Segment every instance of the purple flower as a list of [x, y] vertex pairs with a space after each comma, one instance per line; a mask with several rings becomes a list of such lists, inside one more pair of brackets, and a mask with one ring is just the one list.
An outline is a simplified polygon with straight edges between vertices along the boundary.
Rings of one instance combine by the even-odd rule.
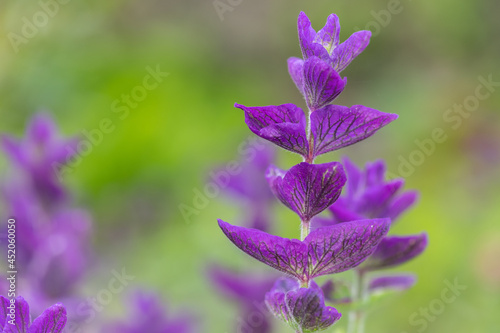
[[344, 193], [330, 208], [336, 222], [342, 222], [366, 218], [389, 218], [393, 221], [416, 202], [419, 194], [415, 191], [401, 191], [404, 184], [404, 179], [399, 179], [388, 181], [385, 180], [386, 165], [382, 160], [367, 164], [364, 171], [361, 170], [346, 157], [342, 160], [347, 174], [348, 179]]
[[74, 288], [87, 272], [90, 264], [91, 248], [91, 243], [90, 239], [91, 231], [91, 220], [86, 211], [75, 209], [59, 210], [51, 219], [50, 224], [40, 229], [40, 238], [38, 246], [31, 262], [28, 267], [34, 284], [50, 298], [59, 298], [72, 294]]
[[[77, 284], [88, 270], [89, 266], [91, 219], [85, 211], [72, 208], [65, 189], [59, 180], [56, 166], [64, 164], [71, 156], [72, 146], [77, 143], [75, 139], [66, 140], [59, 135], [55, 124], [48, 115], [40, 114], [34, 116], [27, 129], [25, 138], [17, 140], [5, 135], [2, 139], [2, 147], [20, 172], [15, 172], [2, 186], [2, 194], [5, 201], [5, 214], [16, 219], [16, 244], [19, 249], [16, 264], [24, 273], [23, 279], [40, 299], [71, 297]], [[37, 304], [32, 301], [32, 307]]]
[[1, 147], [12, 162], [16, 167], [24, 172], [31, 180], [35, 189], [39, 196], [50, 203], [64, 199], [65, 192], [58, 178], [59, 167], [63, 166], [74, 155], [74, 147], [77, 143], [77, 139], [65, 139], [59, 134], [55, 124], [48, 114], [38, 114], [33, 117], [26, 131], [26, 135], [23, 139], [18, 140], [10, 136], [4, 135], [1, 141]]
[[336, 162], [321, 164], [310, 164], [303, 162], [293, 167], [286, 172], [273, 166], [270, 167], [266, 176], [273, 192], [282, 203], [298, 214], [302, 222], [308, 222], [315, 216], [332, 205], [339, 196], [346, 181], [345, 175], [341, 164]]
[[263, 144], [255, 145], [255, 150], [244, 159], [238, 162], [239, 168], [239, 172], [235, 174], [230, 174], [222, 168], [210, 173], [212, 180], [217, 181], [220, 187], [225, 188], [227, 193], [231, 195], [231, 198], [248, 208], [248, 214], [245, 214], [246, 221], [246, 225], [261, 230], [266, 231], [270, 228], [271, 211], [272, 207], [275, 202], [274, 196], [269, 187], [264, 175], [268, 167], [275, 160], [275, 150], [267, 144]]
[[[313, 226], [322, 227], [367, 218], [390, 218], [392, 222], [414, 203], [417, 198], [417, 191], [402, 192], [404, 181], [400, 179], [385, 182], [385, 174], [386, 170], [385, 163], [381, 160], [367, 165], [364, 172], [357, 168], [347, 157], [342, 160], [347, 173], [347, 184], [344, 193], [329, 209], [333, 214], [333, 219], [318, 218], [313, 221]], [[426, 233], [418, 235], [401, 237], [392, 236], [384, 238], [370, 257], [357, 269], [365, 271], [376, 270], [395, 266], [407, 262], [422, 253], [426, 248], [428, 241]]]
[[380, 241], [386, 234], [390, 225], [390, 219], [379, 219], [350, 222], [317, 229], [313, 231], [302, 241], [274, 236], [258, 230], [234, 226], [219, 219], [219, 226], [225, 234], [236, 246], [249, 255], [262, 262], [297, 279], [305, 286], [315, 277], [342, 272], [357, 266], [362, 262], [373, 252]]
[[39, 197], [35, 195], [30, 187], [21, 182], [14, 182], [6, 185], [3, 192], [6, 203], [6, 211], [9, 216], [15, 217], [16, 233], [16, 245], [19, 251], [16, 260], [17, 268], [25, 272], [24, 276], [29, 281], [29, 285], [37, 289], [37, 292], [50, 299], [68, 296], [83, 276], [88, 270], [91, 247], [90, 237], [91, 225], [91, 219], [85, 211], [77, 209], [65, 208], [62, 205], [48, 212], [40, 202]]
[[309, 109], [313, 112], [332, 102], [343, 90], [347, 80], [340, 77], [339, 73], [348, 66], [351, 61], [365, 49], [368, 44], [371, 35], [371, 31], [358, 31], [343, 43], [339, 44], [340, 25], [337, 15], [331, 14], [328, 18], [325, 27], [316, 33], [305, 13], [301, 12], [298, 19], [298, 32], [301, 49], [304, 60], [294, 57], [288, 58], [288, 67], [290, 75], [299, 90], [304, 96]]
[[18, 296], [17, 298], [10, 300], [0, 295], [1, 308], [0, 315], [0, 322], [2, 333], [61, 333], [66, 324], [67, 319], [65, 308], [60, 304], [53, 305], [47, 309], [38, 317], [32, 322], [31, 322], [28, 303], [24, 299], [23, 297]]
[[422, 253], [425, 249], [428, 243], [427, 235], [425, 233], [417, 235], [401, 237], [397, 236], [389, 236], [384, 238], [379, 244], [374, 253], [358, 268], [363, 271], [369, 271], [382, 269], [396, 266], [411, 260]]
[[368, 45], [371, 36], [371, 32], [366, 30], [356, 32], [349, 37], [345, 42], [339, 44], [340, 25], [337, 15], [331, 14], [328, 18], [326, 24], [317, 34], [311, 26], [311, 22], [304, 12], [300, 12], [298, 19], [298, 30], [299, 40], [304, 60], [313, 57], [318, 57], [332, 66], [334, 70], [339, 73], [347, 67], [353, 59], [359, 55]]
[[271, 291], [266, 294], [266, 304], [273, 315], [282, 320], [292, 327], [297, 332], [313, 332], [326, 329], [340, 319], [341, 315], [335, 308], [326, 306], [322, 291], [313, 280], [308, 288], [300, 288], [298, 281], [291, 279], [283, 278], [278, 280]]
[[[238, 332], [243, 331], [250, 333], [271, 333], [271, 324], [265, 314], [261, 310], [266, 292], [273, 286], [276, 277], [267, 275], [263, 277], [252, 273], [237, 273], [219, 266], [212, 266], [209, 271], [209, 276], [211, 280], [218, 292], [224, 295], [228, 298], [238, 302], [241, 308], [240, 316], [243, 321], [238, 323]], [[262, 320], [257, 321], [253, 320], [255, 313], [261, 314]]]
[[176, 319], [167, 318], [166, 310], [159, 297], [152, 293], [140, 292], [136, 292], [132, 298], [132, 302], [131, 312], [127, 320], [115, 322], [104, 329], [102, 333], [142, 333], [146, 332], [151, 333], [185, 333], [192, 332], [192, 319], [185, 317], [176, 318]]
[[388, 291], [390, 290], [395, 291], [402, 291], [410, 288], [416, 283], [416, 279], [414, 275], [410, 274], [400, 275], [384, 276], [373, 278], [370, 282], [368, 288], [371, 293], [376, 293]]
[[242, 109], [245, 113], [245, 121], [251, 131], [260, 137], [269, 141], [283, 148], [303, 156], [304, 160], [310, 163], [319, 155], [346, 147], [369, 137], [381, 128], [396, 119], [398, 115], [385, 113], [359, 105], [351, 107], [328, 105], [312, 113], [310, 118], [312, 142], [308, 141], [306, 133], [306, 118], [302, 109], [293, 104], [285, 104], [277, 106], [251, 107], [235, 104], [235, 107]]

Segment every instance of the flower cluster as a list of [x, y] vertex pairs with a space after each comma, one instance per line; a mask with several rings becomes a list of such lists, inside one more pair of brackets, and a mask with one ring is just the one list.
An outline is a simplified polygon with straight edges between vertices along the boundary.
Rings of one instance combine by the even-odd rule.
[[[36, 114], [27, 127], [25, 135], [20, 139], [5, 135], [1, 136], [0, 146], [12, 166], [8, 176], [2, 179], [1, 190], [5, 217], [15, 221], [15, 232], [16, 258], [12, 262], [10, 270], [19, 272], [16, 276], [16, 294], [20, 294], [30, 299], [31, 312], [42, 314], [31, 323], [29, 306], [22, 296], [12, 297], [15, 292], [9, 292], [10, 299], [1, 297], [1, 332], [24, 333], [59, 333], [64, 329], [73, 332], [87, 330], [88, 318], [82, 318], [82, 310], [88, 304], [79, 293], [82, 283], [95, 264], [97, 256], [93, 255], [91, 238], [92, 224], [90, 214], [82, 209], [76, 208], [69, 192], [61, 181], [60, 171], [73, 157], [78, 138], [67, 139], [60, 135], [56, 125], [48, 114]], [[148, 323], [148, 332], [191, 332], [190, 318], [165, 319], [160, 301], [152, 296], [143, 293], [132, 300], [137, 319], [132, 323], [118, 322], [110, 326], [106, 333], [114, 329], [119, 332], [142, 332]], [[47, 305], [58, 303], [46, 309]], [[3, 238], [2, 246], [7, 244]]]
[[[369, 45], [370, 31], [358, 31], [341, 44], [339, 40], [340, 27], [337, 15], [330, 15], [324, 28], [316, 33], [305, 13], [300, 13], [298, 20], [298, 33], [303, 59], [289, 58], [288, 65], [290, 75], [306, 102], [307, 112], [292, 103], [275, 106], [251, 107], [238, 104], [234, 106], [244, 111], [246, 124], [254, 134], [282, 148], [302, 156], [304, 161], [285, 171], [271, 165], [267, 170], [266, 178], [273, 193], [283, 204], [297, 214], [301, 223], [301, 240], [279, 237], [260, 230], [237, 226], [218, 220], [219, 226], [231, 242], [247, 254], [289, 276], [277, 281], [265, 298], [268, 308], [274, 315], [287, 323], [297, 332], [311, 332], [325, 329], [340, 319], [341, 315], [336, 309], [325, 305], [325, 295], [314, 279], [320, 276], [335, 274], [355, 268], [362, 273], [402, 263], [421, 253], [426, 246], [426, 236], [387, 237], [392, 220], [415, 201], [414, 192], [396, 197], [396, 192], [402, 185], [401, 181], [384, 183], [384, 164], [378, 163], [367, 172], [366, 181], [362, 183], [361, 174], [347, 161], [347, 176], [341, 163], [336, 162], [313, 164], [317, 156], [351, 145], [367, 138], [386, 125], [396, 119], [398, 115], [385, 113], [360, 105], [348, 107], [329, 104], [344, 90], [347, 81], [339, 74]], [[404, 284], [401, 278], [386, 277], [373, 281], [373, 289], [383, 287], [387, 284]], [[333, 218], [325, 219], [317, 215], [326, 210], [332, 211]], [[347, 181], [348, 193], [338, 200]]]

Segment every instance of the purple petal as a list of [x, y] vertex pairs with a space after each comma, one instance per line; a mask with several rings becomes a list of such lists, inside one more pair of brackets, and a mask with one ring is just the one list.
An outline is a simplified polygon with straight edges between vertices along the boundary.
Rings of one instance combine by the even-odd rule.
[[[2, 333], [26, 333], [31, 321], [30, 316], [28, 303], [25, 301], [23, 297], [19, 296], [15, 298], [14, 307], [15, 305], [15, 319], [13, 324], [9, 322], [14, 319], [10, 315], [10, 309], [7, 309], [9, 314], [7, 317]], [[5, 301], [2, 301], [2, 306], [5, 306]], [[10, 302], [9, 304], [6, 306], [10, 306]]]
[[287, 104], [276, 106], [254, 107], [247, 107], [235, 103], [235, 107], [242, 109], [245, 113], [245, 121], [251, 131], [257, 135], [283, 148], [302, 155], [307, 155], [308, 149], [307, 139], [305, 130], [306, 120], [303, 110], [293, 104]]
[[39, 143], [40, 144], [48, 144], [51, 140], [57, 136], [58, 132], [56, 125], [51, 117], [48, 114], [42, 113], [34, 115], [27, 129], [27, 136], [30, 141]]
[[318, 43], [313, 43], [316, 36], [315, 30], [311, 27], [311, 23], [305, 13], [301, 12], [298, 18], [298, 31], [299, 41], [304, 59], [314, 56], [316, 56], [325, 60], [329, 60], [329, 55], [326, 49], [322, 45]]
[[419, 195], [417, 191], [407, 191], [394, 200], [382, 215], [390, 218], [393, 222], [403, 213], [417, 202]]
[[331, 54], [336, 47], [338, 46], [339, 42], [340, 26], [338, 17], [334, 14], [330, 14], [327, 19], [325, 26], [317, 33], [315, 37], [314, 42], [320, 44]]
[[401, 291], [406, 290], [412, 287], [416, 282], [416, 276], [409, 274], [404, 275], [383, 276], [372, 279], [369, 284], [369, 288], [368, 288], [370, 292], [379, 292], [389, 290]]
[[347, 67], [351, 62], [355, 58], [368, 46], [370, 39], [371, 35], [371, 31], [358, 31], [353, 34], [344, 42], [334, 49], [331, 57], [332, 61], [333, 68], [339, 73]]
[[27, 333], [61, 333], [66, 324], [67, 318], [66, 310], [61, 304], [57, 304], [45, 310], [39, 317], [34, 320]]
[[304, 272], [307, 266], [307, 246], [298, 240], [285, 238], [274, 236], [258, 230], [235, 226], [218, 219], [219, 226], [227, 237], [241, 250], [258, 260], [278, 270], [295, 277], [301, 279]]
[[338, 224], [330, 227], [319, 228], [313, 231], [305, 238], [304, 242], [308, 247], [308, 265], [309, 269], [308, 274], [309, 278], [313, 278], [318, 276], [343, 272], [349, 269], [356, 267], [375, 251], [379, 243], [388, 232], [390, 225], [390, 219], [372, 219]]
[[132, 294], [129, 301], [131, 306], [127, 319], [122, 321], [117, 321], [107, 326], [103, 332], [110, 333], [142, 333], [146, 332], [151, 333], [184, 333], [193, 332], [192, 327], [194, 320], [190, 315], [186, 315], [173, 319], [167, 318], [166, 308], [163, 302], [156, 292], [149, 292], [138, 290]]
[[342, 163], [345, 169], [347, 175], [346, 196], [350, 200], [354, 199], [354, 197], [360, 187], [363, 176], [362, 170], [355, 165], [347, 156], [343, 156]]
[[393, 236], [387, 237], [381, 241], [379, 245], [371, 257], [359, 268], [364, 271], [369, 271], [392, 267], [406, 262], [421, 254], [425, 249], [428, 243], [428, 237], [424, 232], [423, 234], [403, 237]]
[[338, 73], [326, 62], [316, 57], [311, 57], [304, 62], [304, 94], [308, 105], [313, 111], [323, 107], [331, 102], [343, 91], [347, 81], [346, 79], [342, 79]]
[[335, 308], [326, 306], [324, 302], [324, 297], [321, 290], [315, 282], [311, 282], [310, 288], [298, 288], [298, 284], [289, 279], [282, 279], [277, 281], [275, 286], [266, 296], [266, 303], [271, 312], [277, 317], [289, 324], [294, 330], [302, 332], [309, 332], [326, 329], [340, 319], [341, 315]]
[[367, 187], [379, 185], [384, 183], [385, 180], [386, 166], [383, 160], [377, 160], [377, 161], [370, 163], [369, 162], [366, 166], [366, 185]]
[[351, 145], [367, 138], [374, 134], [379, 129], [396, 119], [398, 115], [385, 113], [359, 105], [355, 105], [350, 108], [342, 106], [332, 105], [327, 106], [312, 113], [311, 117], [312, 131], [314, 138], [314, 156], [316, 156]]
[[340, 163], [334, 162], [323, 164], [310, 164], [303, 162], [291, 168], [283, 177], [283, 172], [276, 168], [272, 168], [268, 173], [268, 180], [273, 191], [280, 201], [299, 215], [302, 221], [310, 221], [312, 217], [318, 214], [332, 205], [339, 196], [346, 181], [345, 175], [342, 167]]
[[365, 218], [361, 215], [355, 212], [345, 208], [345, 207], [342, 203], [343, 201], [341, 197], [339, 200], [332, 205], [329, 209], [332, 214], [333, 214], [334, 218], [335, 219], [330, 220], [329, 226], [330, 225], [337, 223], [348, 222], [352, 221], [361, 220]]
[[9, 311], [8, 306], [9, 308], [10, 303], [9, 299], [6, 298], [2, 296], [0, 296], [0, 332], [2, 331], [8, 317]]
[[301, 94], [304, 94], [304, 61], [301, 59], [294, 57], [292, 57], [287, 60], [288, 66], [288, 70], [291, 77]]
[[338, 304], [343, 303], [351, 303], [352, 299], [349, 297], [351, 288], [344, 282], [340, 280], [332, 281], [334, 280], [327, 280], [321, 287], [321, 288], [326, 300], [329, 302]]
[[6, 135], [1, 135], [1, 147], [4, 152], [11, 160], [25, 168], [29, 167], [29, 158], [26, 154], [25, 150], [23, 150], [20, 144], [17, 140], [10, 136]]
[[300, 284], [297, 280], [288, 278], [279, 278], [275, 283], [271, 289], [265, 296], [265, 301], [268, 308], [271, 313], [276, 317], [287, 323], [294, 320], [293, 319], [286, 306], [285, 297], [286, 293], [291, 290], [295, 290], [300, 288]]
[[395, 179], [395, 180], [376, 186], [368, 187], [359, 195], [359, 199], [353, 207], [355, 211], [364, 216], [372, 218], [383, 217], [388, 217], [383, 215], [384, 209], [391, 200], [395, 197], [397, 193], [404, 185], [404, 180], [400, 179]]
[[254, 301], [261, 302], [266, 293], [274, 284], [275, 280], [275, 276], [270, 276], [268, 275], [264, 277], [253, 274], [249, 274], [248, 272], [238, 273], [222, 267], [220, 266], [211, 266], [208, 272], [210, 279], [219, 291], [227, 297], [238, 301], [252, 307]]

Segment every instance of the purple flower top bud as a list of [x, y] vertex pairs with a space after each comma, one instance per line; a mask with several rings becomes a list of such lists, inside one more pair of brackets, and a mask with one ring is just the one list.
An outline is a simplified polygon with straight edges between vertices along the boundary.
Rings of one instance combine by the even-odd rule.
[[32, 181], [37, 193], [44, 201], [55, 202], [65, 198], [65, 191], [61, 184], [58, 173], [61, 166], [65, 165], [74, 153], [74, 148], [78, 142], [77, 139], [65, 139], [59, 133], [55, 124], [48, 114], [37, 114], [33, 118], [27, 128], [24, 138], [19, 140], [7, 135], [2, 136], [1, 142], [0, 146], [13, 164], [19, 169], [23, 171]]
[[10, 299], [0, 296], [0, 327], [2, 333], [61, 333], [66, 324], [67, 317], [65, 308], [60, 304], [53, 305], [47, 309], [31, 323], [31, 320], [28, 303], [20, 296], [14, 299]]
[[341, 43], [339, 38], [340, 30], [339, 18], [334, 14], [329, 15], [326, 24], [320, 31], [316, 32], [311, 26], [311, 22], [304, 12], [300, 12], [298, 19], [298, 30], [299, 40], [303, 57], [305, 59], [312, 57], [317, 57], [328, 63], [333, 69], [339, 73], [347, 67], [354, 58], [358, 56], [368, 45], [371, 37], [371, 32], [366, 30], [356, 32], [349, 37], [345, 42]]

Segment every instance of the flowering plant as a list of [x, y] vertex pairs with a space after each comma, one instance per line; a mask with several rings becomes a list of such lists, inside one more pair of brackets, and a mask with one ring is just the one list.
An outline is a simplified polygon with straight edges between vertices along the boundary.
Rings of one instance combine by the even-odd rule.
[[[329, 104], [344, 90], [347, 80], [339, 74], [367, 47], [371, 35], [370, 31], [358, 31], [341, 44], [339, 40], [340, 27], [338, 17], [334, 14], [329, 15], [325, 26], [316, 33], [305, 13], [300, 13], [298, 20], [298, 33], [303, 59], [293, 58], [288, 59], [288, 68], [292, 79], [305, 99], [307, 112], [292, 103], [275, 106], [250, 107], [239, 104], [234, 105], [244, 111], [246, 124], [254, 134], [280, 147], [302, 156], [304, 161], [285, 171], [271, 165], [267, 170], [266, 178], [273, 193], [281, 202], [300, 217], [301, 239], [290, 239], [272, 235], [264, 231], [237, 226], [218, 220], [219, 227], [232, 243], [249, 255], [288, 276], [277, 281], [265, 297], [267, 307], [274, 315], [287, 323], [296, 332], [312, 332], [325, 329], [339, 320], [341, 315], [335, 308], [325, 305], [325, 299], [335, 301], [335, 297], [323, 292], [332, 289], [332, 283], [322, 289], [316, 282], [315, 278], [355, 269], [357, 280], [347, 301], [364, 301], [371, 290], [406, 288], [414, 282], [411, 276], [386, 276], [373, 279], [367, 287], [366, 276], [371, 271], [402, 264], [424, 251], [427, 241], [426, 234], [407, 237], [387, 237], [392, 220], [413, 204], [416, 199], [415, 192], [397, 193], [403, 184], [402, 180], [384, 182], [384, 162], [373, 163], [364, 174], [348, 160], [343, 161], [348, 175], [340, 162], [314, 164], [317, 156], [354, 144], [369, 137], [399, 116], [386, 113], [360, 105], [348, 107]], [[364, 316], [360, 311], [353, 311], [350, 331], [362, 332]], [[325, 210], [332, 212], [332, 218], [317, 216]], [[347, 194], [341, 196], [343, 188], [347, 182]]]

